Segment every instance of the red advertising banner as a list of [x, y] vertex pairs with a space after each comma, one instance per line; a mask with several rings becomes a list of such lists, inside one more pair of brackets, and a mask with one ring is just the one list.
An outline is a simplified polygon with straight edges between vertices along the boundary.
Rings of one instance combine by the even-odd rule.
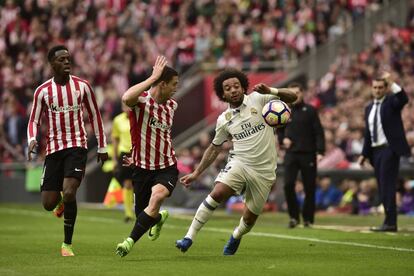
[[[215, 93], [213, 85], [213, 81], [216, 75], [211, 74], [204, 76], [204, 104], [205, 102], [204, 111], [204, 117], [208, 119], [208, 124], [215, 123], [217, 118], [228, 106], [228, 104], [219, 100]], [[259, 83], [264, 83], [270, 85], [277, 83], [283, 80], [287, 77], [287, 72], [277, 72], [275, 73], [248, 73], [247, 76], [248, 76], [250, 85], [248, 93], [251, 93], [253, 86]]]

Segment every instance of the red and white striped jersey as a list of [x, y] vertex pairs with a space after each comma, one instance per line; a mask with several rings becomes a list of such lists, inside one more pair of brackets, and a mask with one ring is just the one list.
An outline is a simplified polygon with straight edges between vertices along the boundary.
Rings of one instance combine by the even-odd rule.
[[87, 148], [87, 137], [83, 119], [83, 106], [87, 109], [90, 121], [98, 142], [98, 152], [106, 152], [106, 139], [102, 119], [97, 104], [94, 93], [88, 82], [75, 76], [71, 75], [69, 81], [66, 85], [62, 85], [55, 83], [54, 78], [50, 79], [38, 87], [35, 92], [31, 113], [29, 120], [27, 133], [28, 137], [28, 143], [36, 139], [42, 113], [46, 119], [47, 127], [47, 142], [46, 155], [68, 148], [75, 147], [80, 147]]
[[129, 113], [131, 139], [133, 152], [132, 153], [133, 161], [136, 166], [144, 169], [153, 170], [163, 169], [176, 163], [175, 153], [172, 145], [171, 130], [174, 113], [178, 105], [176, 101], [172, 99], [167, 100], [165, 104], [157, 104], [148, 92], [143, 92], [138, 99], [138, 103]]

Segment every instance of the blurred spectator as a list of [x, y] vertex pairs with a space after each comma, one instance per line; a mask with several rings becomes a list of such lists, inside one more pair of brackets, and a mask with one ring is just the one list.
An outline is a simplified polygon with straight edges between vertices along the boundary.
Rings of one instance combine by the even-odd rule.
[[374, 179], [369, 179], [371, 180], [365, 180], [361, 181], [359, 189], [357, 193], [358, 207], [358, 214], [362, 215], [366, 215], [374, 213], [376, 213], [376, 208], [374, 207], [378, 205], [377, 188], [376, 183]]
[[348, 163], [345, 157], [345, 154], [342, 149], [335, 145], [334, 141], [333, 140], [333, 135], [331, 132], [327, 131], [325, 132], [326, 142], [326, 151], [324, 157], [317, 163], [318, 169], [341, 169], [347, 168], [349, 164]]
[[341, 191], [337, 188], [335, 186], [332, 182], [330, 177], [323, 177], [319, 180], [315, 195], [315, 199], [316, 209], [319, 210], [327, 210], [338, 205], [341, 201], [342, 195]]
[[398, 212], [401, 214], [406, 214], [412, 216], [414, 216], [414, 180], [407, 180], [403, 181], [402, 189], [399, 190], [397, 194], [397, 200]]
[[15, 147], [19, 146], [20, 147], [26, 140], [27, 119], [23, 108], [18, 102], [15, 97], [11, 95], [6, 101], [5, 112], [3, 113], [4, 119], [4, 128], [6, 135], [7, 140], [9, 141], [11, 145]]
[[189, 149], [183, 148], [185, 149], [178, 149], [176, 150], [177, 162], [177, 169], [178, 169], [180, 173], [186, 174], [191, 173], [193, 169], [194, 159]]
[[342, 213], [354, 214], [358, 214], [358, 201], [357, 197], [358, 187], [358, 182], [354, 180], [348, 179], [344, 179], [340, 185], [340, 189], [343, 195], [341, 200], [340, 203], [336, 209], [337, 212]]

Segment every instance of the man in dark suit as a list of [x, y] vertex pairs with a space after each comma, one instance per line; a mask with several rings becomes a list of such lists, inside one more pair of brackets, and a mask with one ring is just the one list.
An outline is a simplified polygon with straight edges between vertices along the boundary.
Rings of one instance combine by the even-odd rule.
[[380, 199], [385, 211], [385, 218], [383, 224], [379, 227], [374, 227], [370, 229], [373, 231], [386, 232], [384, 231], [397, 232], [396, 188], [399, 170], [399, 166], [400, 156], [410, 156], [410, 150], [406, 138], [401, 115], [401, 111], [408, 101], [407, 93], [401, 87], [390, 79], [390, 74], [386, 72], [373, 80], [372, 87], [372, 93], [374, 101], [366, 107], [365, 114], [365, 121], [366, 125], [364, 143], [362, 153], [357, 162], [362, 166], [367, 158], [373, 166], [378, 185]]

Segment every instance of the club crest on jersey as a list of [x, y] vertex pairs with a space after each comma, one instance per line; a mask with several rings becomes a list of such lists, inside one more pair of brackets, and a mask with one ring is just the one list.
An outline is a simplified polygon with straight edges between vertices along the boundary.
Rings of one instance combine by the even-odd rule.
[[76, 97], [79, 98], [81, 96], [81, 92], [79, 90], [75, 90]]
[[251, 115], [256, 114], [258, 114], [257, 110], [253, 107], [250, 109]]
[[228, 122], [230, 120], [232, 116], [231, 112], [227, 112], [225, 115], [225, 118]]

